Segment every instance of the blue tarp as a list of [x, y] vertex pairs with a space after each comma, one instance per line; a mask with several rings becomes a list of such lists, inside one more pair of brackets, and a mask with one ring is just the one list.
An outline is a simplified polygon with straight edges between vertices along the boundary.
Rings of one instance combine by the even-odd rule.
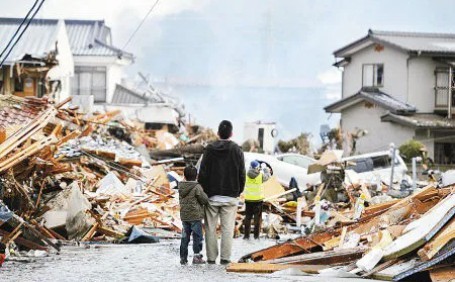
[[127, 243], [155, 243], [159, 242], [159, 238], [155, 236], [149, 234], [135, 226], [133, 226], [130, 230], [127, 235], [128, 237]]
[[13, 214], [9, 209], [4, 203], [0, 202], [0, 222], [5, 222], [9, 220], [13, 215]]

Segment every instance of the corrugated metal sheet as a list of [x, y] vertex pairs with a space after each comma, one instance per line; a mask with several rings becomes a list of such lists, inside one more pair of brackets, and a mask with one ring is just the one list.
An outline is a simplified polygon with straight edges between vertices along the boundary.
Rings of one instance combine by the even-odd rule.
[[349, 57], [354, 53], [374, 43], [385, 44], [391, 45], [406, 51], [423, 52], [440, 54], [444, 56], [451, 53], [455, 53], [455, 34], [445, 33], [433, 33], [411, 32], [387, 31], [369, 30], [368, 35], [345, 46], [335, 51], [334, 54], [337, 57]]
[[121, 85], [117, 84], [114, 93], [112, 100], [113, 105], [114, 104], [145, 104], [147, 103], [147, 99], [138, 93]]
[[[104, 21], [100, 20], [65, 20], [65, 24], [69, 41], [73, 55], [80, 56], [107, 56], [124, 57], [128, 59], [133, 59], [133, 55], [129, 53], [112, 46], [110, 28], [105, 25]], [[57, 34], [58, 19], [34, 19], [31, 24], [11, 54], [10, 60], [15, 60], [22, 58], [24, 54], [29, 54], [37, 57], [41, 57], [54, 48]], [[21, 18], [0, 18], [0, 47], [4, 47], [12, 36], [22, 20]]]
[[[14, 48], [6, 61], [7, 65], [15, 61], [21, 60], [27, 54], [37, 58], [42, 58], [55, 49], [55, 44], [57, 40], [58, 32], [58, 20], [34, 20], [29, 26], [18, 43]], [[22, 20], [23, 19], [0, 18], [0, 49], [3, 50], [6, 45], [10, 40]]]
[[424, 33], [410, 32], [400, 32], [378, 31], [373, 30], [371, 33], [372, 37], [384, 41], [402, 48], [406, 50], [415, 51], [439, 52], [444, 53], [448, 53], [455, 52], [455, 34]]
[[72, 51], [74, 55], [83, 56], [124, 56], [130, 58], [134, 56], [129, 53], [112, 46], [110, 29], [105, 25], [104, 21], [98, 20], [65, 20], [65, 23]]

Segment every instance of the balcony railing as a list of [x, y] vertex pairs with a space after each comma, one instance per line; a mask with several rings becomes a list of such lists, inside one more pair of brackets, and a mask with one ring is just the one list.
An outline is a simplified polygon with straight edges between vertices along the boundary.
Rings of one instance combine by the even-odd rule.
[[[448, 87], [435, 87], [435, 109], [447, 109], [448, 105], [448, 95], [449, 91]], [[452, 105], [454, 108], [455, 104], [455, 90], [452, 90]]]

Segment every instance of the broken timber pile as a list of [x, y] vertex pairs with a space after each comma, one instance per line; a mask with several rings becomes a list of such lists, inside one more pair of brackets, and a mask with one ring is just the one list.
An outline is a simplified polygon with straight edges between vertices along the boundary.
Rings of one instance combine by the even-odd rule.
[[346, 221], [340, 224], [261, 250], [243, 256], [238, 263], [229, 266], [226, 271], [239, 272], [271, 272], [287, 268], [307, 266], [307, 273], [323, 273], [320, 275], [338, 275], [342, 273], [351, 277], [368, 277], [395, 281], [406, 280], [416, 281], [418, 279], [428, 280], [443, 277], [454, 278], [453, 273], [455, 262], [455, 186], [437, 188], [431, 184], [419, 191], [405, 198], [370, 207], [374, 209], [374, 213], [364, 212], [362, 217], [357, 220]]
[[[168, 179], [168, 173], [175, 162], [151, 165], [149, 156], [145, 156], [127, 142], [118, 138], [110, 133], [111, 123], [119, 117], [120, 111], [109, 112], [90, 116], [79, 113], [75, 107], [63, 108], [70, 99], [57, 104], [46, 98], [22, 97], [0, 95], [0, 242], [5, 245], [7, 250], [39, 250], [43, 251], [60, 250], [60, 243], [68, 240], [85, 241], [130, 242], [157, 242], [159, 238], [178, 238], [181, 231], [181, 226], [177, 196]], [[167, 141], [172, 138], [163, 131]], [[178, 174], [173, 177], [181, 180]], [[149, 234], [143, 230], [150, 230]]]

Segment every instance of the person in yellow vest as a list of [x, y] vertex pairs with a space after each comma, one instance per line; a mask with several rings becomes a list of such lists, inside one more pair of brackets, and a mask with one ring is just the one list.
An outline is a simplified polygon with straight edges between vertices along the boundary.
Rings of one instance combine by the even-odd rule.
[[251, 220], [254, 219], [254, 238], [259, 240], [260, 229], [261, 231], [262, 212], [262, 208], [264, 197], [263, 183], [270, 178], [270, 171], [266, 166], [262, 172], [261, 167], [258, 161], [252, 161], [249, 168], [247, 173], [245, 187], [244, 192], [245, 208], [244, 231], [244, 239], [249, 239], [251, 227]]

